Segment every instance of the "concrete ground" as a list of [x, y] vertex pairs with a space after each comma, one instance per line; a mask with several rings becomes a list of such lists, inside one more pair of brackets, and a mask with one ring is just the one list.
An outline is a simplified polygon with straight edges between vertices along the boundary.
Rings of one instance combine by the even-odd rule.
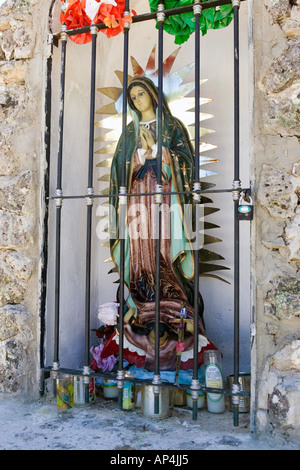
[[183, 455], [188, 451], [215, 450], [300, 450], [300, 442], [287, 442], [281, 437], [276, 437], [265, 434], [258, 436], [250, 432], [249, 413], [239, 415], [239, 427], [234, 427], [232, 412], [228, 411], [220, 415], [210, 413], [204, 409], [199, 411], [197, 421], [192, 420], [192, 411], [186, 406], [173, 408], [172, 416], [159, 420], [142, 416], [140, 407], [130, 411], [120, 411], [116, 401], [105, 399], [99, 392], [94, 403], [83, 407], [78, 406], [61, 414], [57, 412], [55, 400], [51, 399], [42, 399], [33, 403], [21, 403], [20, 401], [4, 399], [0, 400], [0, 450], [106, 450], [106, 458], [112, 458], [116, 455], [122, 455], [125, 450], [131, 451], [129, 455], [141, 454], [141, 451], [176, 451]]

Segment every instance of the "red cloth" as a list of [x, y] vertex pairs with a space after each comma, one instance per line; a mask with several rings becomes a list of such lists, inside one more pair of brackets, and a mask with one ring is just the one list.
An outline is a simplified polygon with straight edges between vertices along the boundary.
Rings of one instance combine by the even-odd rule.
[[[144, 367], [146, 356], [140, 356], [137, 352], [133, 352], [126, 348], [123, 348], [123, 356], [125, 360], [134, 365], [138, 368]], [[113, 354], [118, 356], [119, 352], [119, 346], [115, 340], [116, 333], [111, 335], [111, 336], [106, 343], [102, 351], [101, 357], [105, 358]], [[216, 350], [218, 349], [213, 343], [209, 342], [209, 344], [203, 348], [201, 350], [198, 354], [198, 369], [204, 362], [204, 354], [203, 354], [205, 350]], [[189, 370], [193, 369], [193, 357], [187, 361], [180, 364], [180, 369], [185, 370]]]

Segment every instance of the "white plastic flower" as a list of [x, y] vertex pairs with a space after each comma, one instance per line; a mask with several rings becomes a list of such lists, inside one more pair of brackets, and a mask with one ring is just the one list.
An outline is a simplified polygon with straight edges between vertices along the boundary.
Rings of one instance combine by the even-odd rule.
[[102, 322], [107, 325], [114, 325], [117, 323], [117, 319], [119, 315], [118, 312], [119, 303], [113, 302], [109, 302], [100, 306], [98, 310], [98, 319]]
[[102, 0], [102, 3], [112, 4], [113, 6], [117, 6], [117, 4], [115, 0]]
[[109, 4], [115, 6], [117, 6], [117, 2], [116, 4], [115, 0], [102, 0], [98, 1], [94, 0], [86, 0], [85, 10], [88, 15], [91, 19], [93, 19], [97, 13], [99, 9], [99, 6], [101, 3], [105, 4]]

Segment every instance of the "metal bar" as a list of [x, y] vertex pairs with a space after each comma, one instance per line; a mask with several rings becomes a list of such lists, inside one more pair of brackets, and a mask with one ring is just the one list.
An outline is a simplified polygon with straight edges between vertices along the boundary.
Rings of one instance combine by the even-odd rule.
[[157, 165], [158, 169], [157, 174], [157, 184], [156, 191], [158, 192], [156, 199], [157, 215], [156, 220], [157, 224], [156, 241], [156, 281], [155, 304], [155, 358], [153, 382], [156, 386], [154, 388], [154, 413], [159, 414], [159, 386], [156, 385], [161, 382], [160, 378], [159, 343], [160, 303], [160, 257], [161, 235], [161, 211], [162, 195], [158, 193], [163, 192], [162, 191], [161, 179], [162, 161], [162, 130], [163, 108], [163, 27], [164, 15], [162, 12], [164, 8], [164, 3], [162, 0], [158, 6], [157, 12], [158, 30], [158, 104], [157, 127], [157, 145], [158, 149], [157, 158]]
[[[166, 17], [189, 12], [193, 11], [193, 4], [189, 4], [191, 5], [186, 5], [169, 9], [162, 10]], [[227, 5], [231, 4], [232, 0], [213, 0], [201, 3], [202, 11], [211, 8], [223, 5]], [[156, 19], [157, 15], [156, 12], [144, 13], [146, 14], [137, 15], [132, 17], [132, 23], [136, 23]], [[89, 25], [84, 27], [68, 30], [67, 35], [73, 35], [89, 32]], [[100, 23], [95, 25], [99, 29], [97, 30], [107, 29], [107, 25]], [[60, 38], [60, 32], [53, 34], [54, 38]], [[242, 2], [248, 0], [239, 0]]]
[[[239, 174], [240, 146], [239, 112], [239, 12], [240, 0], [231, 0], [234, 8], [234, 182], [236, 188], [240, 187]], [[239, 200], [237, 191], [234, 200], [234, 375], [233, 390], [239, 390], [239, 384], [238, 380], [239, 376], [239, 300], [240, 295], [239, 291], [240, 273], [239, 244], [239, 221], [237, 217], [238, 200]], [[233, 397], [233, 408], [234, 426], [239, 426], [239, 401], [238, 397]]]
[[[193, 400], [193, 420], [197, 420], [198, 409], [197, 408], [199, 383], [198, 376], [198, 340], [199, 318], [198, 299], [199, 301], [199, 249], [198, 245], [199, 229], [199, 206], [201, 195], [194, 193], [193, 197], [194, 201], [195, 221], [196, 239], [194, 249], [194, 327], [193, 350], [193, 374], [191, 395]], [[199, 155], [200, 135], [199, 131], [200, 125], [200, 22], [201, 8], [199, 0], [195, 0], [194, 3], [195, 27], [195, 160], [194, 189], [196, 190], [201, 188], [199, 173]]]
[[[49, 54], [47, 58], [47, 77], [45, 95], [45, 135], [44, 139], [45, 149], [45, 161], [47, 165], [47, 170], [44, 174], [44, 204], [45, 210], [44, 215], [43, 250], [42, 249], [43, 256], [43, 266], [41, 270], [41, 276], [42, 280], [41, 285], [41, 296], [40, 313], [41, 317], [40, 340], [40, 368], [44, 368], [45, 352], [44, 350], [45, 346], [46, 318], [45, 317], [46, 308], [47, 288], [48, 255], [48, 236], [49, 196], [49, 184], [51, 145], [51, 120], [52, 98], [51, 80], [52, 72], [52, 68], [53, 42], [49, 35]], [[44, 390], [44, 385], [42, 382], [41, 386]]]
[[234, 70], [234, 179], [239, 181], [240, 163], [240, 120], [239, 97], [239, 90], [240, 86], [239, 79], [239, 4], [237, 0], [232, 0], [234, 5]]
[[94, 143], [94, 131], [95, 109], [95, 94], [96, 72], [96, 60], [97, 38], [97, 30], [95, 26], [91, 26], [92, 45], [91, 50], [91, 81], [90, 104], [90, 110], [89, 147], [88, 177], [88, 188], [93, 188], [93, 165]]
[[67, 37], [65, 25], [62, 25], [61, 44], [61, 64], [60, 87], [60, 102], [59, 125], [59, 141], [58, 146], [57, 169], [56, 203], [56, 242], [55, 265], [55, 296], [54, 341], [53, 378], [56, 378], [55, 372], [59, 366], [59, 331], [60, 309], [60, 282], [61, 248], [61, 216], [62, 200], [60, 196], [62, 195], [62, 167], [63, 145], [64, 108], [65, 92], [66, 57], [66, 49]]
[[85, 341], [84, 364], [84, 375], [85, 403], [89, 403], [89, 377], [90, 369], [89, 365], [90, 361], [90, 304], [91, 278], [91, 256], [92, 222], [93, 199], [89, 196], [93, 194], [93, 166], [94, 144], [94, 127], [95, 105], [95, 92], [96, 70], [96, 57], [97, 35], [97, 29], [92, 24], [91, 29], [92, 42], [91, 45], [91, 63], [90, 86], [90, 111], [89, 134], [89, 147], [88, 170], [88, 183], [86, 199], [87, 201], [86, 237], [86, 264], [85, 303]]
[[[58, 365], [59, 363], [59, 331], [60, 309], [60, 275], [61, 241], [61, 205], [56, 205], [56, 242], [55, 265], [55, 308], [54, 331], [54, 363]], [[56, 204], [59, 204], [58, 198]]]
[[[222, 389], [204, 386], [200, 385], [200, 390], [204, 392], [222, 394], [230, 396], [234, 393], [231, 389]], [[96, 372], [92, 371], [89, 377], [100, 377], [115, 380], [117, 376], [117, 373], [104, 371]], [[171, 388], [187, 390], [191, 387], [187, 384], [180, 384], [180, 385], [169, 382], [162, 381], [160, 386]], [[75, 376], [83, 376], [82, 370], [78, 369], [59, 368], [60, 372], [63, 373]], [[126, 377], [126, 382], [133, 382], [142, 384], [145, 383], [151, 385], [152, 383], [151, 379], [147, 379], [132, 377]], [[240, 391], [236, 393], [239, 397], [250, 397], [250, 392], [240, 390]], [[42, 373], [48, 376], [51, 371], [51, 368], [46, 367], [42, 369]]]
[[[167, 9], [162, 11], [166, 17], [172, 16], [177, 14], [181, 14], [185, 13], [192, 12], [194, 8], [194, 4], [186, 5]], [[200, 1], [202, 10], [204, 10], [218, 6], [230, 4], [232, 0], [212, 0], [202, 3]], [[145, 21], [156, 18], [156, 13], [148, 13], [140, 15], [134, 16], [132, 19], [133, 23], [138, 22]], [[247, 0], [240, 0], [245, 1]]]
[[[119, 205], [119, 219], [120, 241], [120, 291], [119, 322], [118, 326], [119, 334], [119, 357], [117, 381], [118, 391], [118, 398], [119, 408], [122, 409], [123, 399], [123, 390], [125, 374], [123, 368], [123, 356], [124, 334], [124, 307], [125, 309], [124, 296], [125, 281], [124, 272], [125, 246], [125, 225], [127, 206], [127, 201], [126, 197], [120, 196]], [[122, 157], [121, 180], [120, 194], [127, 193], [126, 186], [126, 137], [127, 115], [127, 98], [128, 76], [129, 37], [129, 24], [124, 27], [123, 78], [123, 97], [122, 120]], [[129, 10], [129, 0], [126, 0], [125, 5], [125, 9], [124, 16]]]
[[[233, 193], [236, 191], [232, 188], [225, 188], [227, 189], [203, 190], [194, 189], [190, 191], [163, 191], [155, 192], [147, 193], [149, 192], [143, 193], [124, 193], [124, 197], [141, 196], [151, 196], [159, 194], [166, 195], [190, 194], [203, 194], [226, 193]], [[94, 198], [102, 198], [119, 197], [119, 195], [113, 194], [94, 194], [89, 197]], [[61, 199], [75, 199], [86, 198], [86, 194], [82, 195], [71, 195], [67, 196], [63, 195], [62, 194]], [[250, 188], [240, 188], [240, 191], [250, 191]], [[49, 196], [48, 199], [53, 200], [51, 199], [56, 199], [56, 196]]]

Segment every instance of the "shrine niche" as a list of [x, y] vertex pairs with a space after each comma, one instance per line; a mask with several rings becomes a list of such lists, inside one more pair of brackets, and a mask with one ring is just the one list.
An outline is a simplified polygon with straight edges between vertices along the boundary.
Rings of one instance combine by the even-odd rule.
[[[80, 1], [68, 3], [61, 16], [62, 31], [57, 37], [60, 42], [66, 82], [64, 93], [66, 103], [74, 90], [82, 90], [70, 106], [77, 112], [71, 114], [67, 106], [63, 132], [59, 124], [58, 133], [64, 140], [62, 148], [58, 145], [58, 175], [55, 199], [58, 244], [67, 249], [57, 253], [56, 266], [67, 272], [80, 261], [82, 270], [73, 289], [79, 301], [75, 307], [74, 322], [76, 334], [84, 331], [85, 341], [73, 341], [84, 358], [83, 373], [86, 383], [90, 377], [100, 377], [110, 372], [121, 393], [126, 372], [136, 375], [142, 372], [155, 386], [154, 396], [164, 383], [164, 374], [172, 372], [172, 385], [187, 387], [191, 385], [193, 408], [198, 396], [200, 379], [203, 387], [204, 352], [223, 349], [221, 327], [216, 336], [210, 324], [218, 318], [211, 312], [206, 316], [207, 297], [210, 304], [213, 297], [209, 292], [232, 292], [235, 285], [232, 251], [229, 258], [223, 246], [224, 213], [219, 210], [219, 202], [224, 203], [229, 193], [230, 213], [239, 200], [242, 189], [238, 174], [234, 175], [234, 187], [217, 186], [213, 179], [219, 175], [219, 146], [214, 143], [214, 135], [219, 132], [217, 125], [210, 126], [216, 117], [205, 107], [212, 103], [210, 96], [202, 98], [202, 92], [210, 81], [200, 77], [199, 50], [193, 50], [196, 60], [183, 60], [185, 43], [195, 37], [205, 36], [210, 29], [223, 29], [233, 21], [234, 6], [230, 4], [216, 9], [203, 7], [204, 14], [196, 29], [190, 24], [190, 31], [184, 41], [176, 32], [168, 30], [169, 11], [159, 6], [157, 14], [149, 13], [149, 20], [155, 19], [159, 37], [158, 43], [143, 60], [139, 44], [132, 42], [130, 51], [131, 71], [128, 66], [129, 52], [126, 38], [142, 20], [138, 10], [123, 10], [121, 20], [113, 9], [122, 3], [112, 2], [106, 8], [107, 19], [100, 18], [104, 1], [91, 10], [92, 1], [85, 7]], [[55, 337], [53, 366], [54, 375], [61, 370], [59, 356], [69, 357], [66, 322], [61, 314], [66, 308], [66, 299], [59, 294], [63, 287], [54, 279], [61, 304], [56, 303], [54, 330], [63, 322], [60, 329], [63, 341]], [[60, 222], [66, 223], [64, 206], [69, 206], [68, 216], [71, 227], [75, 223], [71, 214], [76, 215], [76, 232], [71, 229], [74, 239], [81, 232], [83, 244], [75, 247], [80, 257], [75, 262], [71, 247], [60, 235]], [[78, 121], [88, 118], [90, 124], [81, 131], [87, 144], [85, 149], [76, 137], [79, 121], [68, 136], [67, 122], [73, 122], [76, 114]], [[187, 2], [190, 11], [178, 10], [179, 19], [187, 21], [191, 14], [201, 19], [200, 3]], [[103, 61], [104, 50], [113, 40], [119, 45], [124, 43], [123, 69], [119, 68], [121, 47], [114, 49], [118, 57], [108, 54]], [[67, 66], [77, 68], [83, 59], [80, 73], [68, 73]], [[164, 54], [161, 37], [168, 37], [168, 52]], [[75, 193], [70, 183], [77, 173], [78, 177]], [[86, 77], [86, 64], [91, 68], [90, 82]], [[83, 48], [91, 53], [90, 62], [86, 60]], [[70, 268], [59, 258], [68, 256]], [[90, 93], [85, 93], [85, 82], [90, 84]], [[77, 57], [76, 61], [67, 58], [70, 53]], [[67, 309], [72, 312], [73, 297]], [[182, 44], [174, 50], [173, 42]], [[85, 184], [87, 193], [81, 191]], [[62, 275], [62, 285], [67, 281]]]

